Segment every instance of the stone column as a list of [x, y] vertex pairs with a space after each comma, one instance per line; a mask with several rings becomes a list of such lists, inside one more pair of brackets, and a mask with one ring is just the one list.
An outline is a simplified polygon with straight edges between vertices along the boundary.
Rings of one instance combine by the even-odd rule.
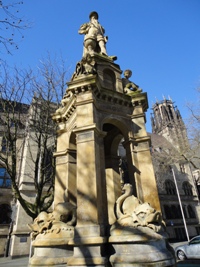
[[107, 240], [105, 230], [106, 232], [107, 210], [106, 192], [105, 183], [105, 177], [104, 154], [102, 149], [103, 141], [103, 133], [97, 130], [95, 126], [90, 126], [84, 127], [75, 130], [77, 143], [77, 224], [75, 228], [75, 234], [74, 239], [71, 243], [74, 247], [74, 255], [68, 262], [68, 266], [86, 266], [90, 265], [95, 266], [105, 266], [107, 260], [101, 255], [102, 247]]
[[135, 174], [135, 182], [136, 186], [137, 196], [141, 201], [145, 202], [149, 202], [156, 210], [161, 210], [160, 205], [157, 188], [152, 162], [149, 145], [150, 141], [150, 137], [148, 137], [146, 132], [145, 125], [145, 116], [142, 105], [138, 104], [138, 105], [134, 107], [134, 111], [132, 117], [133, 125], [135, 125], [134, 136], [129, 140], [130, 146], [130, 151], [132, 159], [133, 164], [136, 169]]
[[116, 217], [114, 211], [115, 202], [121, 194], [121, 187], [119, 171], [119, 157], [117, 156], [108, 156], [110, 157], [106, 157], [106, 180], [107, 198], [108, 212], [108, 216], [109, 224], [111, 225], [116, 221]]

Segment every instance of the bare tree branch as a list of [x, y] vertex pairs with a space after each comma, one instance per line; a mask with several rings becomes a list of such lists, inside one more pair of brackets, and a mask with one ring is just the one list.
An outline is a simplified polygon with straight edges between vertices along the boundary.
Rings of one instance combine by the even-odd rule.
[[12, 54], [12, 50], [14, 49], [18, 49], [18, 44], [16, 44], [20, 41], [17, 41], [17, 40], [19, 36], [22, 40], [24, 38], [23, 31], [31, 26], [30, 22], [27, 21], [20, 13], [20, 7], [23, 3], [23, 1], [11, 1], [10, 3], [6, 3], [4, 2], [6, 1], [2, 0], [0, 2], [0, 15], [1, 13], [0, 26], [1, 33], [0, 38], [0, 44], [4, 49], [1, 49], [1, 53], [4, 50], [9, 54]]

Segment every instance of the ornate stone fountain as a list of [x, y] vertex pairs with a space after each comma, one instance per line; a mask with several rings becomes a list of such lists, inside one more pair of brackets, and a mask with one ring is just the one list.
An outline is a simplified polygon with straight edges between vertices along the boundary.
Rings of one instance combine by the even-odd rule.
[[[145, 128], [145, 113], [148, 107], [147, 94], [133, 82], [129, 80], [132, 74], [130, 70], [124, 71], [124, 78], [121, 77], [122, 72], [119, 65], [115, 63], [116, 56], [107, 56], [105, 31], [98, 21], [98, 12], [92, 12], [88, 23], [81, 25], [79, 33], [85, 35], [83, 57], [77, 64], [74, 72], [60, 106], [53, 116], [53, 120], [57, 123], [59, 129], [57, 138], [55, 190], [54, 209], [52, 213], [43, 213], [39, 215], [31, 226], [33, 254], [30, 259], [29, 266], [121, 266], [135, 267], [148, 266], [154, 267], [175, 266], [175, 260], [167, 241], [167, 237], [162, 217], [149, 147], [150, 140]], [[126, 171], [122, 166], [122, 161], [126, 161]], [[119, 152], [122, 147], [123, 153]]]

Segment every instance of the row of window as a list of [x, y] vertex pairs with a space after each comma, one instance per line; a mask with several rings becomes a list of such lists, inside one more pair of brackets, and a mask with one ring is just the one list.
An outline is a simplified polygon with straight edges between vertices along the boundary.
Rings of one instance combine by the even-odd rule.
[[[181, 219], [182, 217], [182, 215], [181, 210], [179, 205], [164, 205], [164, 210], [165, 218], [168, 219]], [[186, 206], [183, 206], [183, 212], [186, 219], [192, 218], [196, 218], [196, 215], [194, 210], [192, 206], [190, 205]]]
[[[166, 180], [165, 183], [165, 189], [167, 194], [170, 195], [175, 195], [177, 194], [175, 184], [174, 182], [170, 180]], [[189, 182], [185, 181], [186, 182], [183, 182], [182, 186], [183, 192], [184, 190], [185, 195], [190, 196], [194, 195], [193, 194], [192, 187]]]

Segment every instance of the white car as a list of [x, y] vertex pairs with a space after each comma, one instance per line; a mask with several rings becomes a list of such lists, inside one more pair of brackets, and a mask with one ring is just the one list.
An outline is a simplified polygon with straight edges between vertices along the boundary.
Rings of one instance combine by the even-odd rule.
[[192, 238], [187, 244], [179, 246], [175, 248], [175, 253], [176, 257], [180, 260], [191, 259], [200, 259], [200, 236], [195, 236], [197, 237]]

